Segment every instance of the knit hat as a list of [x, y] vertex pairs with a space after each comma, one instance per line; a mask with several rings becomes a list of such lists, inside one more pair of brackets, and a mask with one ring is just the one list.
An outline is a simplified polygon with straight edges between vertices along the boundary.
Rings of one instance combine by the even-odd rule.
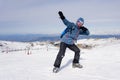
[[84, 24], [84, 19], [80, 17], [77, 21], [78, 22], [82, 22], [80, 23]]

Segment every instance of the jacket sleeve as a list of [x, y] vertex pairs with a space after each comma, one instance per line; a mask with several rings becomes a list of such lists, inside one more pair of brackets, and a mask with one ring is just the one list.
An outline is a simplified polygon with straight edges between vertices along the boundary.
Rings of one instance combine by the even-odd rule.
[[89, 30], [85, 27], [81, 27], [80, 29], [80, 33], [78, 34], [83, 35], [89, 35], [90, 34]]
[[65, 25], [69, 28], [71, 28], [73, 24], [72, 22], [69, 22], [66, 18], [62, 20]]

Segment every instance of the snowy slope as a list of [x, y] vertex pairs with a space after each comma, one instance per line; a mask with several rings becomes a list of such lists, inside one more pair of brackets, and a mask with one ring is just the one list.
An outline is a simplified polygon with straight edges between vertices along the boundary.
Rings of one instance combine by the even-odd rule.
[[[119, 39], [111, 38], [109, 39], [86, 39], [80, 40], [79, 39], [78, 44], [84, 44], [91, 45], [95, 46], [91, 49], [81, 49], [81, 57], [80, 62], [84, 67], [81, 69], [73, 69], [71, 65], [74, 54], [73, 52], [68, 49], [67, 49], [65, 57], [64, 57], [61, 65], [61, 69], [59, 73], [55, 74], [56, 73], [52, 73], [53, 65], [55, 59], [58, 52], [59, 48], [54, 46], [51, 44], [47, 43], [33, 42], [34, 46], [32, 46], [31, 51], [32, 54], [28, 55], [26, 53], [26, 46], [29, 46], [31, 43], [10, 42], [8, 42], [0, 41], [0, 44], [2, 44], [5, 46], [0, 46], [0, 80], [49, 80], [47, 79], [52, 80], [120, 80], [120, 75], [119, 77], [120, 72], [119, 67], [120, 69], [120, 41]], [[6, 49], [5, 47], [7, 46], [12, 49], [18, 49], [22, 48], [24, 50], [18, 51], [14, 51], [6, 53], [7, 52], [2, 52], [3, 48], [4, 50]]]

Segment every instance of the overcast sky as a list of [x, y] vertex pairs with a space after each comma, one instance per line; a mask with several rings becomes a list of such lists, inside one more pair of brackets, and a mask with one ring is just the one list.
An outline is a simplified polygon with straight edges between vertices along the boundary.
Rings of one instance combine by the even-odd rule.
[[83, 17], [85, 19], [85, 23], [84, 26], [85, 26], [89, 29], [92, 34], [107, 33], [119, 33], [120, 31], [120, 0], [0, 0], [0, 34], [57, 34], [62, 32], [66, 26], [65, 26], [59, 18], [58, 13], [59, 10], [61, 10], [64, 14], [67, 19], [72, 22], [76, 23], [76, 21], [79, 17]]

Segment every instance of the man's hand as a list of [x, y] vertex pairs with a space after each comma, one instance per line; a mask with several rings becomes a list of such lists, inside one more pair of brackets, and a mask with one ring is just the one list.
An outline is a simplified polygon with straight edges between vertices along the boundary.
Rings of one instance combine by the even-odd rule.
[[80, 27], [81, 30], [82, 28], [83, 32], [89, 30], [83, 26], [84, 27]]
[[62, 12], [63, 11], [59, 11], [58, 13], [60, 17], [62, 20], [66, 18], [64, 16]]

